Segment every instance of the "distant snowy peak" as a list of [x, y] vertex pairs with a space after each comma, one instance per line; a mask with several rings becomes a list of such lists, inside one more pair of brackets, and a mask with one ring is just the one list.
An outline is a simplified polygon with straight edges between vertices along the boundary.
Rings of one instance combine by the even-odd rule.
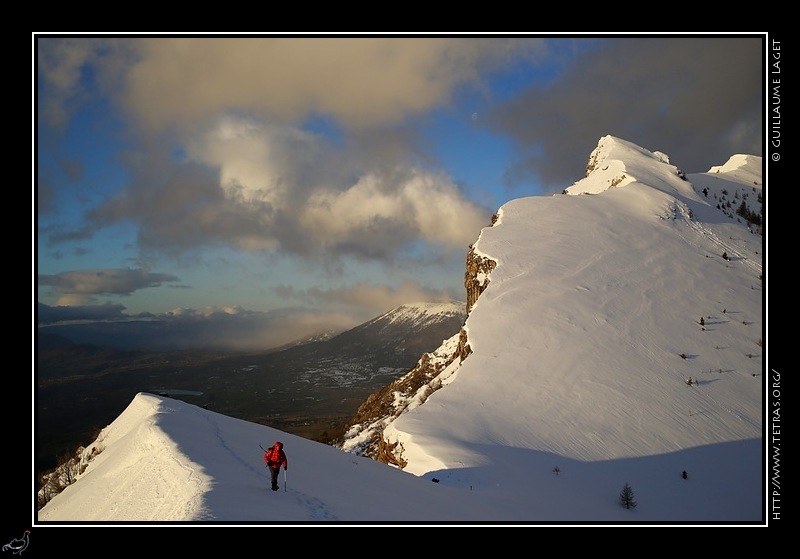
[[590, 154], [585, 177], [564, 190], [564, 194], [574, 195], [589, 194], [598, 194], [613, 188], [619, 188], [635, 182], [642, 183], [662, 189], [687, 190], [687, 186], [681, 177], [682, 173], [678, 168], [671, 164], [668, 155], [658, 151], [651, 152], [633, 143], [608, 135], [600, 139], [597, 146]]
[[446, 301], [448, 302], [434, 303], [423, 302], [404, 304], [376, 318], [373, 322], [381, 322], [411, 324], [422, 324], [446, 320], [460, 316], [465, 316], [465, 303], [460, 301]]

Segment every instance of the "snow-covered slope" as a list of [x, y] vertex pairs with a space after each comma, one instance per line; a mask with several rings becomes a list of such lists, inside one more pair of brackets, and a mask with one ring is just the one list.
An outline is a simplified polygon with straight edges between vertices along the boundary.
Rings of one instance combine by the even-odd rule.
[[[481, 500], [475, 493], [442, 486], [366, 458], [359, 458], [331, 447], [260, 425], [222, 415], [181, 401], [140, 393], [84, 454], [93, 455], [82, 475], [38, 512], [36, 521], [49, 524], [64, 522], [174, 522], [215, 523], [272, 522], [437, 521], [452, 520], [458, 510], [458, 519], [476, 521], [488, 518], [510, 518], [497, 502]], [[277, 440], [284, 442], [288, 458], [288, 471], [280, 477], [281, 491], [269, 491], [269, 476], [263, 462], [260, 445], [267, 447]]]
[[[444, 379], [447, 387], [432, 394], [423, 406], [410, 406], [384, 430], [384, 438], [409, 471], [420, 475], [493, 464], [501, 471], [510, 465], [496, 462], [492, 452], [496, 444], [588, 462], [661, 455], [683, 449], [736, 441], [759, 441], [762, 435], [762, 253], [762, 239], [741, 220], [726, 216], [692, 185], [715, 180], [732, 196], [761, 191], [761, 159], [754, 156], [735, 156], [724, 166], [683, 179], [666, 156], [607, 135], [591, 155], [586, 177], [565, 190], [565, 194], [596, 194], [591, 196], [532, 197], [510, 201], [500, 209], [495, 225], [483, 229], [473, 250], [498, 264], [489, 276], [489, 286], [473, 307], [465, 326], [472, 354], [451, 364], [435, 382]], [[756, 467], [749, 481], [755, 489], [761, 480]], [[718, 464], [702, 465], [711, 476]]]

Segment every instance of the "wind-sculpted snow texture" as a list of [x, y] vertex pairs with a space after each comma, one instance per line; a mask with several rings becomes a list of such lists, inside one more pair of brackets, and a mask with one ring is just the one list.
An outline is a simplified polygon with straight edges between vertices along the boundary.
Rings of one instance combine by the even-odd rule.
[[[587, 462], [656, 455], [723, 442], [760, 440], [762, 433], [762, 238], [746, 223], [730, 217], [714, 206], [714, 199], [747, 197], [754, 206], [761, 193], [761, 158], [736, 155], [729, 164], [683, 179], [667, 157], [611, 136], [602, 138], [591, 158], [589, 174], [560, 195], [513, 200], [500, 209], [498, 222], [482, 230], [474, 252], [499, 263], [465, 324], [473, 354], [460, 364], [456, 379], [446, 389], [434, 393], [423, 406], [403, 414], [385, 429], [384, 438], [395, 447], [410, 471], [417, 474], [496, 463], [499, 473], [507, 466], [496, 462], [494, 446], [498, 444]], [[690, 375], [699, 380], [691, 391], [683, 381]], [[709, 198], [700, 192], [713, 181], [715, 187]], [[721, 465], [707, 464], [709, 477]], [[760, 478], [753, 475], [750, 484], [757, 490]]]

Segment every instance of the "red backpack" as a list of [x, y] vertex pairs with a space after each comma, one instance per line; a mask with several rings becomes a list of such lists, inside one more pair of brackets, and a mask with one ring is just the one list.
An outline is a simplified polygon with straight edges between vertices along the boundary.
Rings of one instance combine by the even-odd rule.
[[266, 459], [268, 463], [272, 463], [279, 464], [282, 462], [281, 452], [281, 448], [277, 442], [269, 451], [267, 451]]

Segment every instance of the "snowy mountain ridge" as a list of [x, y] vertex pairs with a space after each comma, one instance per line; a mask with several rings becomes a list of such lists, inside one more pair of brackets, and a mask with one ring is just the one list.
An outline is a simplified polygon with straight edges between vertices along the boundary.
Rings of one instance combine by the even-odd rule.
[[693, 191], [680, 177], [678, 168], [670, 164], [669, 156], [659, 151], [651, 152], [630, 142], [611, 136], [604, 136], [590, 155], [585, 177], [564, 190], [565, 194], [577, 195], [584, 194], [596, 194], [612, 188], [623, 187], [636, 181], [653, 187], [676, 191], [684, 195], [692, 195]]
[[[472, 309], [464, 327], [471, 353], [466, 359], [453, 359], [454, 338], [428, 357], [447, 364], [439, 375], [394, 401], [394, 418], [382, 417], [352, 427], [342, 447], [376, 455], [378, 446], [393, 448], [394, 462], [417, 474], [486, 462], [490, 458], [462, 451], [481, 442], [444, 433], [444, 425], [465, 425], [491, 439], [583, 460], [606, 460], [621, 456], [640, 456], [729, 440], [761, 437], [761, 387], [759, 383], [761, 330], [761, 239], [743, 224], [724, 219], [691, 184], [708, 184], [707, 172], [682, 178], [666, 156], [607, 135], [591, 154], [586, 177], [565, 190], [565, 194], [594, 194], [581, 203], [570, 196], [535, 197], [513, 200], [502, 207], [493, 226], [484, 228], [473, 248], [477, 254], [498, 264], [487, 276], [489, 286]], [[718, 189], [760, 190], [760, 158], [748, 156], [720, 167], [712, 179], [723, 181]], [[590, 408], [575, 415], [564, 403], [586, 383], [593, 384]], [[467, 392], [480, 393], [488, 402], [454, 417]], [[608, 378], [593, 375], [598, 357], [611, 360], [618, 371]], [[625, 403], [627, 387], [641, 384], [640, 401]], [[725, 297], [695, 291], [697, 284], [716, 285]], [[699, 378], [696, 391], [686, 394], [686, 378]], [[584, 436], [564, 439], [562, 429], [574, 429]], [[690, 418], [698, 413], [710, 419], [702, 424]], [[739, 373], [725, 377], [726, 389], [718, 385], [724, 372]], [[509, 412], [518, 419], [507, 431]], [[459, 455], [457, 462], [435, 457]], [[729, 319], [734, 308], [742, 322]], [[749, 348], [740, 352], [723, 351], [732, 347]], [[553, 243], [558, 242], [559, 255], [553, 256]], [[434, 405], [416, 406], [424, 398]], [[537, 361], [549, 364], [547, 368], [536, 368]], [[660, 332], [677, 334], [658, 339]], [[656, 256], [674, 255], [669, 261]], [[451, 382], [449, 390], [436, 391]], [[538, 317], [528, 324], [525, 316]], [[376, 428], [384, 433], [375, 440]], [[455, 439], [462, 450], [451, 447]]]

